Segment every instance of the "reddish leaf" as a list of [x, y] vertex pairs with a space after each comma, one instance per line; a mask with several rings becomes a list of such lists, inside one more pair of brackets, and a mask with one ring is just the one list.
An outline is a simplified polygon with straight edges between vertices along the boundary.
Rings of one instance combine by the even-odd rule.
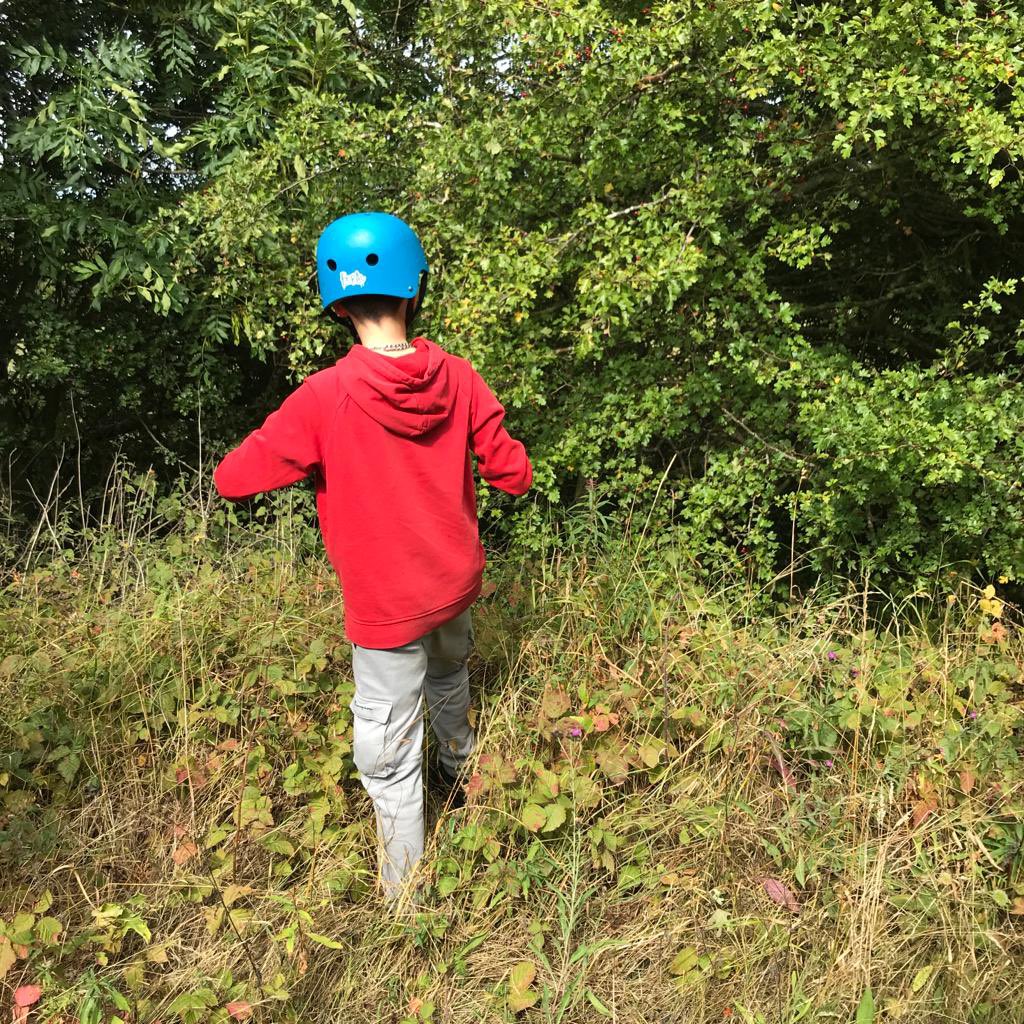
[[976, 781], [976, 777], [970, 769], [965, 769], [960, 771], [959, 776], [962, 791], [966, 794], [970, 793], [974, 787]]
[[36, 985], [27, 985], [18, 988], [14, 994], [14, 1002], [17, 1007], [29, 1007], [38, 1002], [42, 994], [42, 990], [40, 986]]
[[226, 1003], [225, 1009], [232, 1018], [236, 1020], [246, 1020], [251, 1016], [252, 1012], [251, 1006], [247, 1001], [241, 1000]]
[[480, 593], [481, 597], [486, 598], [494, 594], [497, 588], [496, 584], [492, 581], [488, 580], [483, 582]]
[[799, 913], [800, 906], [794, 894], [783, 882], [773, 878], [762, 878], [761, 883], [767, 895], [777, 904], [794, 913]]
[[478, 772], [474, 772], [465, 786], [465, 791], [467, 796], [474, 797], [478, 795], [483, 789], [483, 776]]
[[184, 864], [198, 853], [197, 845], [192, 840], [187, 840], [176, 847], [172, 854], [172, 859], [175, 864], [179, 866]]
[[203, 772], [196, 768], [182, 767], [177, 769], [176, 774], [176, 780], [178, 784], [182, 784], [187, 781], [196, 789], [201, 788], [206, 785], [207, 779]]
[[931, 813], [937, 809], [937, 801], [934, 799], [923, 799], [918, 801], [913, 805], [912, 822], [914, 828], [918, 827]]

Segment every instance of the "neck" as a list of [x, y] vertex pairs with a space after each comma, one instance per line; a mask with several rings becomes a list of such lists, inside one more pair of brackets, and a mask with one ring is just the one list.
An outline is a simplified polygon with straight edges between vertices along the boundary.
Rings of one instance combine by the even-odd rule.
[[[405, 324], [397, 318], [388, 318], [377, 323], [368, 321], [356, 324], [360, 341], [366, 348], [373, 350], [379, 350], [385, 347], [392, 349], [399, 345], [409, 346]], [[390, 351], [382, 354], [392, 354]]]

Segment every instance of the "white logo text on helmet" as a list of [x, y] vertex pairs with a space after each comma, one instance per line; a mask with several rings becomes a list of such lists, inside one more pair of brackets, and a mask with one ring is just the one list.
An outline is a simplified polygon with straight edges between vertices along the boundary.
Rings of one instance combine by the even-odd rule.
[[350, 273], [344, 271], [340, 272], [339, 277], [340, 282], [343, 289], [353, 285], [358, 286], [362, 286], [366, 281], [366, 276], [357, 270]]

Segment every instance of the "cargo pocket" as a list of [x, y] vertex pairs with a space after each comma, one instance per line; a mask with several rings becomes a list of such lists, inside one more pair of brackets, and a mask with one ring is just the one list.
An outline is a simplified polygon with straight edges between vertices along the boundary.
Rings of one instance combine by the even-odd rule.
[[392, 702], [357, 696], [348, 704], [353, 714], [353, 760], [358, 770], [364, 775], [371, 777], [387, 777], [394, 772], [393, 728], [391, 724]]

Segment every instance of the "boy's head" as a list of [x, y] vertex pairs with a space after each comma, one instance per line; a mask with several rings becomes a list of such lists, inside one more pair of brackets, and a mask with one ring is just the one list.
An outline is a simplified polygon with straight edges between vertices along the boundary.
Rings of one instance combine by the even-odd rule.
[[403, 329], [411, 327], [413, 317], [423, 305], [429, 271], [424, 252], [416, 234], [401, 218], [378, 210], [345, 215], [329, 224], [321, 234], [317, 247], [318, 282], [323, 309], [333, 318], [345, 324], [354, 335], [358, 334], [360, 324], [378, 326], [401, 320]]

